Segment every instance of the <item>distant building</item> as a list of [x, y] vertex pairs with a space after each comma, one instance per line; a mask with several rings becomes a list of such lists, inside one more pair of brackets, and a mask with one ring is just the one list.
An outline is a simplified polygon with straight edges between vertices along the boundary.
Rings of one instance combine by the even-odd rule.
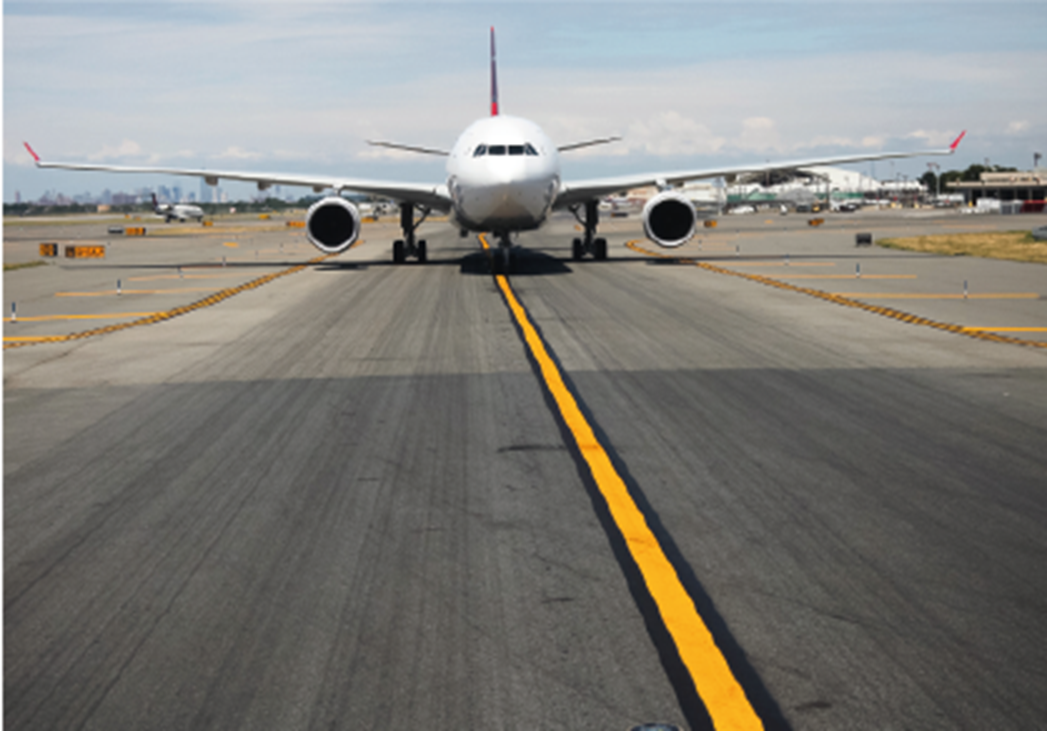
[[949, 182], [945, 184], [949, 190], [962, 193], [967, 205], [976, 205], [981, 198], [1006, 201], [1043, 202], [1047, 197], [1047, 168], [1038, 167], [1031, 171], [1025, 172], [981, 172], [979, 181], [965, 181]]

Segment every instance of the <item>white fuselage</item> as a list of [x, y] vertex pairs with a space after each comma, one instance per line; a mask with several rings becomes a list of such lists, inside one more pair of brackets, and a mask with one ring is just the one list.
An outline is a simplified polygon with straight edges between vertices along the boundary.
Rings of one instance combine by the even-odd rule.
[[189, 218], [195, 218], [201, 221], [205, 214], [203, 210], [198, 206], [186, 204], [161, 204], [155, 206], [154, 210], [156, 214], [163, 217], [169, 221], [173, 219], [177, 219], [183, 222]]
[[458, 139], [451, 151], [447, 164], [447, 185], [453, 204], [454, 223], [466, 229], [499, 233], [533, 229], [541, 225], [549, 214], [560, 188], [560, 167], [557, 147], [536, 124], [524, 119], [501, 115], [481, 119], [469, 126]]

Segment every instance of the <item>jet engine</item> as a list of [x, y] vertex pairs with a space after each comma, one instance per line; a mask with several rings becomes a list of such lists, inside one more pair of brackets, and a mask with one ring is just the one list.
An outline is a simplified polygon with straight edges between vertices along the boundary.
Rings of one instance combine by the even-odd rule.
[[660, 246], [672, 248], [683, 244], [693, 236], [696, 227], [697, 215], [692, 203], [680, 194], [670, 191], [665, 191], [650, 199], [643, 209], [642, 216], [646, 236]]
[[329, 196], [314, 203], [309, 209], [306, 215], [306, 227], [307, 237], [314, 246], [328, 254], [336, 254], [345, 251], [357, 240], [361, 225], [361, 219], [357, 208], [350, 202], [338, 196]]

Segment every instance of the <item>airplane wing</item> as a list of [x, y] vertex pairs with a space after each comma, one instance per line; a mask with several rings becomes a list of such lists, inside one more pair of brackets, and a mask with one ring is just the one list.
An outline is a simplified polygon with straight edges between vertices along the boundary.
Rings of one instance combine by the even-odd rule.
[[273, 185], [285, 185], [309, 187], [318, 193], [326, 189], [333, 189], [339, 192], [346, 190], [390, 198], [447, 213], [451, 208], [451, 199], [446, 186], [414, 183], [404, 183], [323, 176], [275, 173], [261, 173], [197, 169], [122, 166], [55, 162], [44, 162], [28, 144], [24, 143], [39, 168], [50, 168], [131, 173], [166, 174], [204, 178], [209, 185], [216, 185], [219, 179], [257, 183], [259, 190], [264, 190]]
[[692, 180], [734, 176], [742, 174], [780, 170], [787, 170], [817, 166], [932, 155], [950, 155], [954, 153], [964, 135], [964, 130], [949, 147], [944, 149], [910, 152], [897, 152], [761, 163], [743, 166], [656, 173], [638, 174], [562, 183], [553, 208], [562, 209], [594, 199], [633, 188], [654, 185], [661, 187], [678, 184]]

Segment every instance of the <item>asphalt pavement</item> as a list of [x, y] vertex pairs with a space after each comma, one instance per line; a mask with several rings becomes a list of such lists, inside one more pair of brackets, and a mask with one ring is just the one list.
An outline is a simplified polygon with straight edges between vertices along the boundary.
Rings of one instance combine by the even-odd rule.
[[[20, 300], [18, 323], [4, 323], [4, 721], [6, 728], [554, 728], [625, 729], [653, 721], [706, 729], [710, 720], [629, 558], [478, 243], [436, 223], [426, 225], [431, 263], [394, 266], [389, 251], [391, 224], [368, 225], [360, 246], [321, 262], [300, 236], [276, 222], [115, 241], [104, 261], [66, 261], [5, 273], [6, 298]], [[794, 218], [726, 220], [665, 260], [625, 246], [642, 238], [635, 219], [606, 221], [610, 261], [570, 261], [571, 220], [558, 218], [540, 232], [522, 236], [509, 282], [767, 729], [1027, 729], [1047, 718], [1047, 532], [1047, 349], [957, 333], [798, 292], [804, 286], [963, 327], [1005, 328], [1015, 340], [1047, 341], [1044, 267], [854, 248], [854, 233], [941, 230], [953, 225], [1006, 227], [1007, 221], [874, 216], [832, 220], [817, 230]], [[32, 256], [36, 240], [105, 240], [88, 222], [65, 228], [5, 231], [5, 255]], [[173, 317], [72, 340], [65, 336], [190, 304], [227, 289], [236, 292]], [[955, 299], [899, 295], [952, 295], [963, 279], [980, 294], [1037, 296]], [[695, 265], [697, 261], [790, 283], [786, 289]]]

